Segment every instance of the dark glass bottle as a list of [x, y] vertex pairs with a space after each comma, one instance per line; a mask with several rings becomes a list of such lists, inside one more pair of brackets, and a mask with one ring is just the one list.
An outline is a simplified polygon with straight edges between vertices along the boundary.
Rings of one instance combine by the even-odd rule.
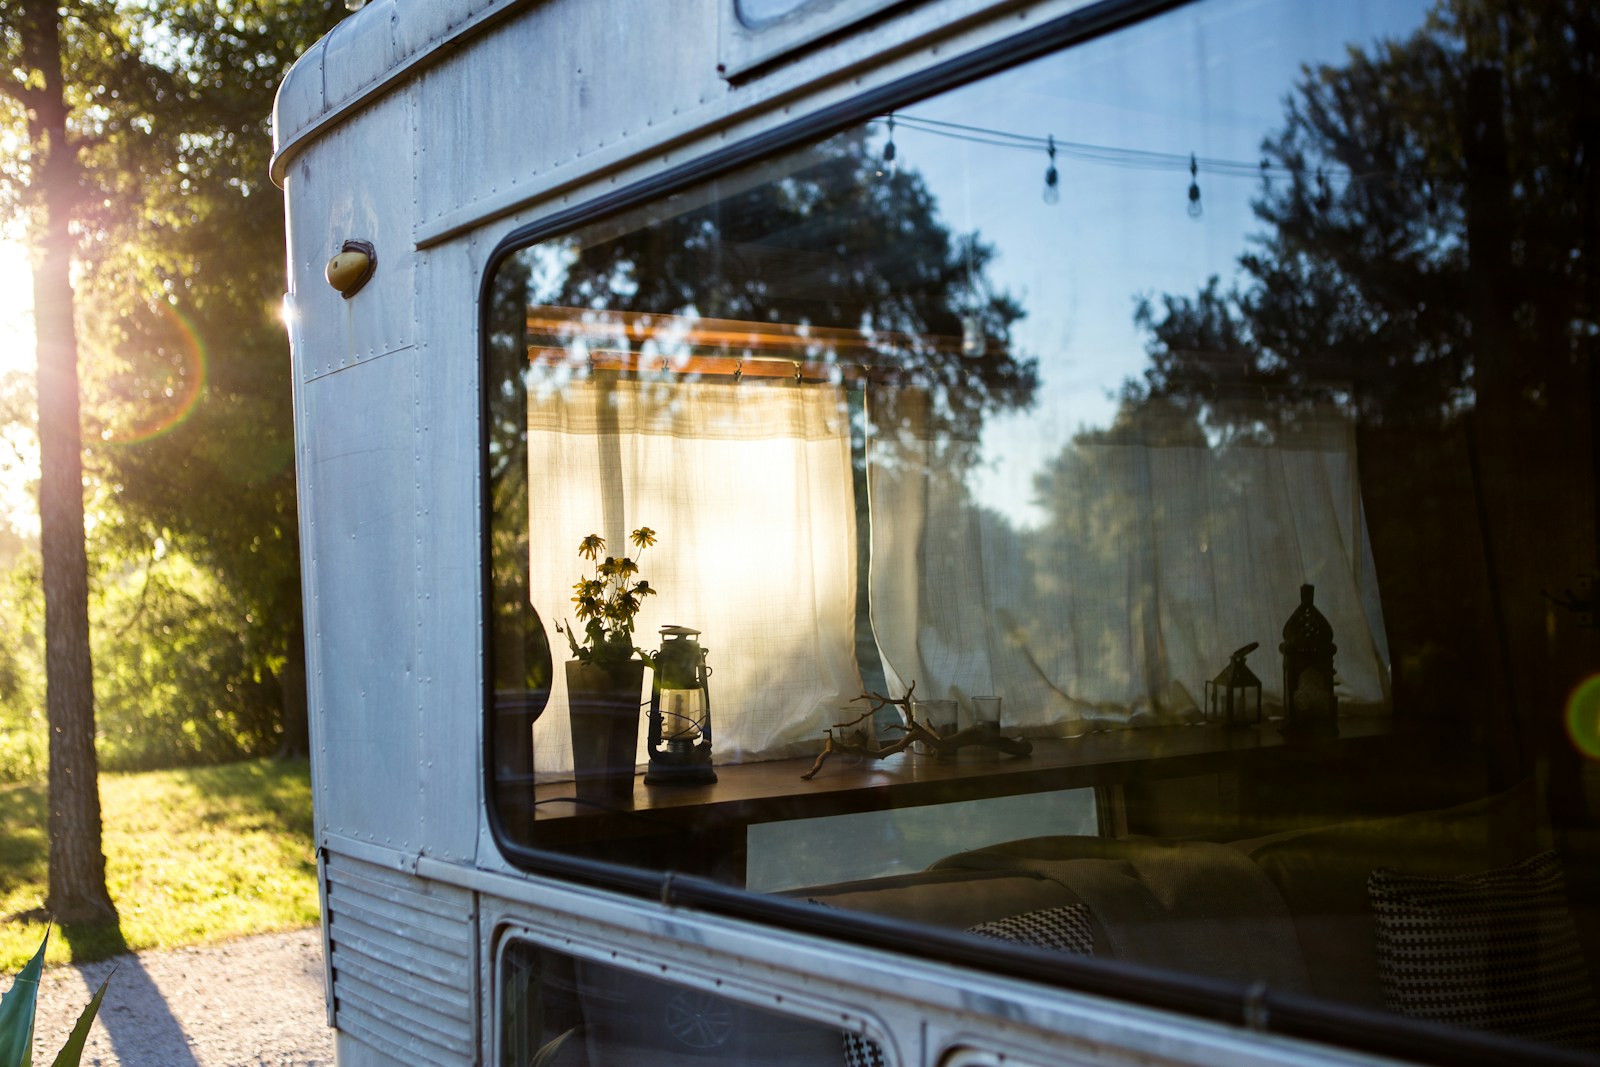
[[1280, 651], [1283, 657], [1284, 715], [1282, 729], [1285, 734], [1310, 734], [1332, 736], [1337, 734], [1337, 699], [1334, 689], [1334, 656], [1336, 652], [1331, 624], [1314, 604], [1314, 586], [1304, 583], [1300, 588], [1301, 602], [1284, 626]]

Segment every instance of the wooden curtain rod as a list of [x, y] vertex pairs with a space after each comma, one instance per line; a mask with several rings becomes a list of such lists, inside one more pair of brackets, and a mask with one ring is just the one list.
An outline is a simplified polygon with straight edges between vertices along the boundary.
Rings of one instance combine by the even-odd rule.
[[926, 335], [897, 332], [868, 333], [846, 328], [726, 319], [712, 319], [633, 311], [597, 311], [579, 308], [534, 305], [528, 308], [526, 323], [529, 336], [567, 339], [584, 338], [615, 343], [619, 333], [626, 336], [631, 344], [652, 340], [674, 347], [727, 349], [740, 347], [752, 353], [747, 363], [769, 354], [806, 353], [827, 352], [833, 357], [828, 363], [873, 365], [882, 361], [885, 351], [897, 349], [959, 353], [962, 339], [947, 335]]
[[[773, 357], [694, 356], [682, 357], [643, 356], [636, 352], [591, 347], [587, 352], [587, 362], [578, 364], [590, 372], [619, 373], [640, 376], [690, 376], [699, 380], [725, 378], [737, 382], [745, 379], [788, 380], [803, 384], [910, 384], [914, 377], [903, 368], [843, 363], [830, 363]], [[567, 349], [551, 346], [529, 346], [530, 365], [549, 367], [574, 365], [573, 355]]]

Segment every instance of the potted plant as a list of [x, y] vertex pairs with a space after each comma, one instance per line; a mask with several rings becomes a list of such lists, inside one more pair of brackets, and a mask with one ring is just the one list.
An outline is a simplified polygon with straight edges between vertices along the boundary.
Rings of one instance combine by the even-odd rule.
[[[594, 566], [591, 573], [575, 582], [573, 601], [577, 618], [584, 624], [581, 642], [572, 624], [557, 629], [567, 636], [573, 657], [566, 664], [575, 779], [578, 795], [624, 802], [631, 800], [642, 696], [643, 670], [650, 663], [651, 653], [633, 644], [634, 621], [644, 599], [656, 591], [640, 576], [637, 558], [604, 556], [605, 539], [593, 533], [582, 540], [577, 552]], [[657, 541], [654, 530], [641, 526], [628, 537], [640, 555]]]

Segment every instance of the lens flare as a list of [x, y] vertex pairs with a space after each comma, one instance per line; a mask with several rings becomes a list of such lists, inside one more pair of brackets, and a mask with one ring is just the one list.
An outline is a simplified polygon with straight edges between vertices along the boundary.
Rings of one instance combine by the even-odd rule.
[[162, 304], [162, 309], [174, 328], [183, 360], [183, 371], [169, 389], [153, 391], [149, 402], [159, 405], [159, 409], [141, 418], [132, 419], [120, 429], [108, 430], [102, 438], [109, 443], [128, 445], [138, 444], [167, 434], [187, 420], [197, 407], [208, 378], [208, 354], [203, 340], [186, 317], [172, 305]]
[[1586, 680], [1576, 688], [1566, 704], [1566, 724], [1568, 733], [1574, 745], [1586, 756], [1593, 759], [1600, 759], [1600, 674]]

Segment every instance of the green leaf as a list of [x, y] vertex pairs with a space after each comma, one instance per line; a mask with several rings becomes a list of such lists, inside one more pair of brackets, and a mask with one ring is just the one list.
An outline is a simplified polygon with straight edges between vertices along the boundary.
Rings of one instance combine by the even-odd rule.
[[0, 1000], [0, 1067], [31, 1067], [32, 1038], [40, 975], [49, 935], [48, 930], [39, 949], [15, 979], [10, 990]]
[[52, 1067], [78, 1067], [91, 1027], [109, 983], [111, 975], [109, 973], [79, 1017], [68, 1039], [54, 1060]]

